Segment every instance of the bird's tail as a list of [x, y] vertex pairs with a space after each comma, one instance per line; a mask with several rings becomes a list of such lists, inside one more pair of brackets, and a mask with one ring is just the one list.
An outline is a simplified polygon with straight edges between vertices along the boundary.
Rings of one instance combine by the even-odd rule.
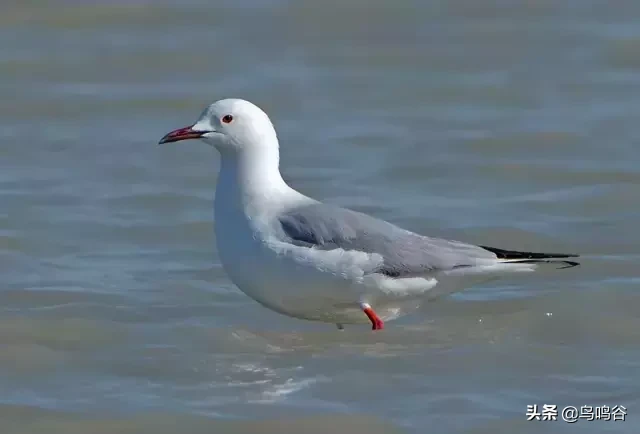
[[571, 268], [580, 265], [578, 262], [566, 260], [562, 258], [569, 258], [580, 257], [576, 254], [539, 253], [531, 252], [525, 252], [505, 250], [486, 246], [480, 246], [480, 247], [493, 253], [504, 263], [552, 263], [565, 264], [558, 269]]

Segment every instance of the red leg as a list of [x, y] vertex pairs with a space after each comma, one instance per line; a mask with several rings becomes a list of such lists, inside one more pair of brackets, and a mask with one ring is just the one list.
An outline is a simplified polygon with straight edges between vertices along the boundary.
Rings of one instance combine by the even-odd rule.
[[372, 324], [372, 330], [382, 330], [384, 327], [384, 323], [378, 316], [372, 308], [368, 303], [361, 303], [361, 307], [363, 311], [367, 316]]

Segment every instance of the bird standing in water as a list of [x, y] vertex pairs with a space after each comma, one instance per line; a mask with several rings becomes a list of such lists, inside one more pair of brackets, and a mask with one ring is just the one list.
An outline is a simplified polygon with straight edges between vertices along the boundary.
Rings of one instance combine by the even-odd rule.
[[160, 144], [197, 138], [216, 148], [222, 156], [214, 207], [216, 243], [224, 270], [242, 292], [268, 308], [296, 318], [341, 324], [371, 323], [374, 330], [382, 329], [385, 322], [417, 309], [425, 298], [462, 289], [473, 284], [513, 273], [533, 271], [540, 265], [559, 262], [564, 268], [579, 265], [565, 259], [578, 255], [519, 252], [424, 236], [368, 215], [317, 201], [293, 189], [283, 180], [279, 168], [279, 143], [274, 126], [265, 112], [250, 102], [239, 99], [223, 99], [210, 105], [193, 125], [170, 132], [160, 140]]

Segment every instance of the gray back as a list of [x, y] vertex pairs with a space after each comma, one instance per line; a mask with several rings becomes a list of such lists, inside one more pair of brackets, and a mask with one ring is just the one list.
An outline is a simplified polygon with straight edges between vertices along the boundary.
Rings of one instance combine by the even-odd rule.
[[476, 246], [455, 241], [427, 237], [406, 230], [392, 224], [361, 213], [335, 206], [320, 203], [294, 208], [278, 217], [278, 230], [284, 241], [312, 248], [328, 250], [339, 248], [380, 254], [384, 259], [384, 264], [375, 271], [393, 277], [405, 277], [461, 267], [474, 266], [480, 260], [496, 259], [495, 254]]

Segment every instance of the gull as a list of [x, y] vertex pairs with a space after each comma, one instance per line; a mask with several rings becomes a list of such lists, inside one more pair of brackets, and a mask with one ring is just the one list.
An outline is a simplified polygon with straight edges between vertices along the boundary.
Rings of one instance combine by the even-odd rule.
[[514, 273], [535, 271], [542, 264], [555, 263], [566, 269], [580, 264], [565, 259], [579, 255], [513, 251], [421, 235], [363, 213], [318, 201], [295, 190], [282, 179], [279, 166], [279, 142], [275, 128], [267, 114], [251, 102], [240, 99], [222, 99], [208, 106], [194, 124], [168, 133], [160, 140], [161, 144], [196, 138], [216, 148], [221, 157], [214, 204], [215, 241], [221, 263], [230, 280], [245, 294], [267, 308], [290, 317], [336, 324], [340, 330], [344, 324], [371, 323], [373, 331], [383, 329], [384, 323], [416, 310], [425, 299], [461, 290], [468, 286]]

